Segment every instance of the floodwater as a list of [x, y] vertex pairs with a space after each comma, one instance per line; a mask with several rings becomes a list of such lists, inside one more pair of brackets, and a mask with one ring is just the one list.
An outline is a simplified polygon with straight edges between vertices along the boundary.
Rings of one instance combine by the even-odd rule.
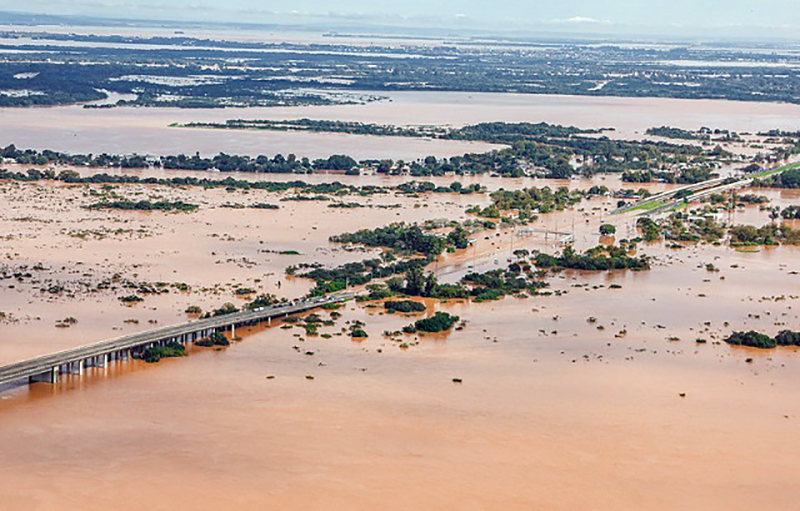
[[204, 157], [220, 153], [254, 155], [296, 154], [301, 157], [320, 158], [336, 154], [346, 154], [358, 159], [379, 158], [405, 159], [412, 160], [428, 156], [447, 157], [473, 152], [485, 152], [501, 146], [483, 143], [409, 138], [369, 137], [327, 133], [211, 130], [176, 128], [168, 127], [174, 122], [211, 122], [246, 116], [265, 118], [276, 114], [269, 108], [192, 110], [170, 108], [133, 108], [87, 109], [75, 105], [69, 106], [26, 109], [8, 108], [0, 109], [0, 117], [3, 121], [0, 131], [0, 139], [24, 148], [52, 149], [65, 152], [162, 155], [193, 154], [199, 151]]
[[[711, 510], [794, 509], [800, 495], [796, 477], [800, 410], [800, 351], [735, 349], [719, 342], [730, 330], [799, 330], [800, 247], [782, 247], [743, 252], [705, 245], [673, 250], [657, 243], [638, 248], [655, 259], [651, 272], [565, 272], [548, 277], [554, 295], [479, 304], [428, 302], [430, 312], [443, 309], [467, 321], [463, 329], [445, 335], [384, 337], [421, 317], [381, 314], [382, 308], [348, 303], [334, 326], [319, 328], [327, 337], [309, 337], [299, 328], [264, 327], [236, 330], [243, 340], [223, 350], [192, 349], [189, 357], [149, 365], [136, 361], [113, 365], [55, 385], [37, 384], [0, 391], [0, 507], [4, 510], [250, 510], [254, 509], [351, 510], [373, 509], [562, 510], [586, 509]], [[295, 298], [309, 290], [309, 281], [285, 277], [284, 267], [309, 261], [335, 265], [374, 256], [376, 252], [347, 251], [328, 242], [330, 234], [382, 226], [397, 220], [466, 219], [465, 208], [488, 203], [486, 195], [438, 194], [416, 198], [385, 195], [340, 198], [373, 207], [335, 210], [322, 201], [287, 202], [289, 193], [135, 185], [114, 186], [0, 182], [0, 270], [33, 276], [0, 280], [1, 363], [190, 319], [183, 311], [193, 303], [208, 310], [225, 302], [245, 303], [234, 294], [238, 286]], [[454, 281], [472, 268], [481, 271], [504, 266], [515, 248], [558, 250], [558, 239], [541, 234], [498, 229], [477, 235], [474, 247], [444, 257], [433, 267], [444, 281]], [[598, 244], [600, 223], [615, 223], [619, 238], [635, 235], [631, 216], [609, 217], [615, 200], [598, 197], [567, 211], [544, 216], [532, 227], [574, 233], [578, 250]], [[123, 198], [184, 200], [201, 206], [195, 213], [104, 212], [84, 209], [110, 191]], [[634, 187], [611, 175], [571, 182], [482, 177], [470, 178], [491, 188], [551, 185]], [[125, 283], [184, 282], [192, 289], [151, 296], [130, 308], [118, 302]], [[268, 180], [295, 179], [393, 185], [410, 177], [321, 175], [301, 176], [234, 176]], [[767, 223], [767, 213], [751, 206], [733, 214], [733, 222]], [[799, 203], [797, 191], [757, 190], [780, 206]], [[341, 330], [358, 319], [370, 337], [355, 343]], [[279, 210], [233, 209], [223, 205], [276, 204]], [[68, 329], [55, 327], [66, 316], [79, 321]], [[138, 175], [177, 175], [150, 169]], [[118, 289], [96, 289], [110, 279]], [[449, 184], [453, 178], [434, 178], [436, 184]]]
[[0, 108], [0, 140], [22, 147], [86, 153], [195, 154], [212, 155], [222, 151], [231, 154], [293, 154], [314, 158], [346, 153], [358, 159], [383, 158], [411, 160], [431, 155], [440, 157], [487, 151], [500, 146], [482, 143], [408, 138], [361, 136], [324, 133], [169, 128], [171, 123], [223, 122], [229, 119], [332, 119], [370, 123], [404, 125], [440, 125], [459, 126], [484, 122], [545, 122], [589, 128], [615, 127], [617, 131], [606, 134], [616, 138], [643, 138], [646, 128], [667, 125], [686, 129], [721, 128], [742, 132], [755, 132], [772, 129], [800, 130], [800, 105], [748, 102], [689, 100], [437, 92], [374, 92], [387, 99], [366, 104], [312, 107], [242, 108], [195, 110], [168, 108], [137, 108], [83, 109], [80, 105], [24, 109]]
[[[238, 329], [244, 340], [223, 351], [197, 350], [187, 358], [154, 364], [126, 363], [54, 386], [40, 384], [5, 393], [0, 401], [0, 433], [6, 440], [0, 472], [0, 494], [5, 509], [157, 510], [354, 509], [585, 509], [713, 510], [792, 509], [800, 496], [796, 478], [797, 423], [800, 418], [798, 351], [757, 352], [714, 343], [727, 320], [733, 328], [776, 329], [775, 322], [797, 326], [798, 250], [786, 248], [742, 254], [723, 247], [700, 247], [671, 252], [657, 246], [648, 248], [662, 260], [650, 273], [566, 274], [552, 279], [553, 288], [569, 294], [482, 304], [430, 304], [468, 320], [464, 329], [445, 336], [406, 337], [407, 349], [381, 336], [414, 320], [349, 303], [335, 326], [320, 329], [332, 338], [298, 336], [298, 329], [264, 328]], [[360, 343], [335, 334], [350, 320], [364, 321], [370, 337]], [[167, 216], [177, 229], [174, 251], [187, 244], [188, 215]], [[211, 266], [174, 264], [182, 278]], [[261, 230], [264, 240], [281, 239], [290, 228]], [[224, 216], [219, 221], [238, 237], [246, 231]], [[346, 213], [366, 226], [377, 209], [368, 215]], [[710, 275], [701, 265], [712, 260], [722, 271]], [[301, 237], [315, 215], [299, 220]], [[158, 254], [176, 262], [177, 255]]]
[[243, 181], [256, 182], [275, 182], [279, 183], [299, 181], [314, 184], [333, 183], [337, 182], [358, 187], [369, 186], [393, 187], [404, 183], [429, 182], [439, 186], [448, 186], [456, 180], [465, 186], [477, 184], [490, 191], [501, 189], [511, 190], [527, 187], [542, 187], [547, 186], [551, 188], [566, 187], [577, 190], [585, 190], [599, 184], [611, 189], [645, 188], [655, 193], [669, 189], [672, 185], [657, 182], [647, 183], [626, 183], [621, 180], [621, 174], [599, 174], [591, 179], [578, 178], [568, 179], [553, 179], [533, 177], [503, 177], [491, 174], [434, 176], [390, 175], [374, 172], [364, 172], [359, 175], [347, 175], [343, 172], [331, 171], [320, 171], [309, 174], [230, 172], [175, 170], [153, 167], [141, 169], [133, 168], [92, 168], [80, 166], [61, 165], [43, 166], [12, 164], [2, 165], [5, 170], [24, 173], [33, 167], [40, 170], [53, 169], [59, 172], [72, 169], [82, 176], [87, 177], [101, 173], [116, 176], [134, 176], [142, 179], [147, 178], [167, 179], [192, 177], [200, 179], [219, 180], [230, 178]]

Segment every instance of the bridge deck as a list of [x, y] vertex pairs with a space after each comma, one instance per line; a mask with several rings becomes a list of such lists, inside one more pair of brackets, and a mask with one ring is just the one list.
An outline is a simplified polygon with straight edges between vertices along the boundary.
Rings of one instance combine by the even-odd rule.
[[226, 328], [261, 322], [286, 315], [310, 310], [326, 304], [346, 301], [356, 296], [354, 293], [342, 293], [294, 304], [290, 303], [249, 311], [220, 316], [128, 335], [121, 337], [82, 346], [0, 367], [0, 385], [41, 375], [53, 371], [57, 371], [59, 367], [88, 360], [118, 352], [146, 347], [160, 342], [172, 340], [186, 340]]

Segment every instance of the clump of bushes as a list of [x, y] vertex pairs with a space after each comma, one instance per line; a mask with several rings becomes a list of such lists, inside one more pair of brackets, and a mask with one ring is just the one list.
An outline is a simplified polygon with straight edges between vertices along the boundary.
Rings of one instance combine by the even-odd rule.
[[239, 312], [239, 310], [236, 306], [231, 303], [226, 303], [220, 308], [214, 310], [214, 311], [206, 313], [202, 318], [208, 318], [222, 316]]
[[402, 300], [400, 301], [388, 301], [384, 303], [384, 307], [388, 312], [393, 313], [397, 312], [404, 313], [425, 312], [427, 309], [424, 303], [417, 302], [409, 300]]
[[230, 341], [222, 334], [218, 332], [214, 332], [208, 337], [199, 340], [195, 342], [195, 345], [201, 347], [226, 346], [230, 346]]
[[281, 302], [275, 295], [269, 294], [260, 294], [253, 300], [243, 307], [248, 310], [253, 310], [259, 308], [265, 307], [269, 307], [277, 304]]
[[366, 338], [368, 337], [368, 334], [361, 328], [356, 328], [351, 331], [351, 337], [359, 339]]
[[800, 231], [787, 226], [781, 226], [774, 224], [770, 224], [762, 227], [757, 227], [749, 225], [740, 225], [731, 227], [729, 231], [731, 239], [731, 246], [776, 245], [796, 245], [800, 244]]
[[777, 336], [773, 338], [765, 334], [753, 331], [745, 332], [734, 332], [724, 341], [729, 344], [745, 346], [763, 349], [771, 349], [780, 346], [800, 346], [800, 332], [796, 332], [785, 330], [780, 332]]
[[774, 338], [778, 346], [800, 346], [800, 332], [795, 332], [787, 330], [783, 330]]
[[438, 312], [432, 317], [418, 320], [412, 325], [405, 326], [403, 330], [406, 333], [424, 332], [429, 333], [436, 333], [448, 331], [461, 319], [457, 316], [451, 315], [448, 313]]
[[199, 206], [192, 204], [186, 203], [182, 201], [159, 201], [153, 202], [145, 200], [140, 201], [120, 200], [114, 201], [104, 201], [92, 204], [87, 207], [89, 209], [111, 209], [133, 211], [179, 211], [188, 212], [196, 210]]
[[148, 347], [139, 357], [148, 363], [154, 363], [158, 362], [163, 358], [173, 358], [186, 356], [186, 351], [184, 346], [177, 342], [173, 341], [164, 346]]
[[599, 231], [601, 235], [608, 236], [614, 235], [616, 232], [616, 227], [610, 224], [604, 224], [600, 226]]
[[588, 250], [583, 254], [576, 253], [572, 246], [567, 246], [559, 257], [541, 253], [535, 257], [535, 263], [538, 268], [563, 268], [581, 270], [613, 270], [622, 269], [645, 270], [651, 269], [648, 256], [631, 257], [625, 248], [614, 246], [599, 246]]
[[363, 339], [368, 337], [367, 332], [362, 328], [366, 325], [361, 321], [357, 320], [350, 323], [350, 334], [351, 338], [356, 339]]

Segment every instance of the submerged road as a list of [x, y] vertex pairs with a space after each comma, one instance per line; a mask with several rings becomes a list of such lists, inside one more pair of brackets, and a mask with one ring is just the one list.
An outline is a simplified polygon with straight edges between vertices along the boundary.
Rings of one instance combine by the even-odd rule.
[[30, 382], [43, 381], [56, 384], [61, 373], [82, 373], [86, 367], [104, 367], [110, 361], [126, 359], [151, 347], [165, 345], [170, 342], [189, 343], [217, 332], [242, 326], [255, 324], [281, 317], [314, 309], [327, 304], [343, 302], [355, 298], [357, 293], [343, 293], [297, 302], [293, 302], [215, 317], [138, 333], [82, 346], [8, 365], [0, 366], [0, 385], [26, 380]]

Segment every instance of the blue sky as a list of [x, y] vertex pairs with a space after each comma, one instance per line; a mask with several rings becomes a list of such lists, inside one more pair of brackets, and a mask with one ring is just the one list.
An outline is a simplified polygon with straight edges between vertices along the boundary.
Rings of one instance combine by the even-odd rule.
[[749, 36], [762, 34], [766, 37], [777, 34], [791, 37], [800, 26], [800, 11], [797, 0], [497, 0], [472, 1], [440, 0], [291, 0], [27, 0], [0, 0], [0, 10], [138, 18], [205, 21], [236, 21], [295, 24], [314, 23], [349, 25], [360, 24], [498, 30], [614, 33], [625, 34], [658, 32], [700, 36], [719, 31], [733, 36], [737, 33]]

